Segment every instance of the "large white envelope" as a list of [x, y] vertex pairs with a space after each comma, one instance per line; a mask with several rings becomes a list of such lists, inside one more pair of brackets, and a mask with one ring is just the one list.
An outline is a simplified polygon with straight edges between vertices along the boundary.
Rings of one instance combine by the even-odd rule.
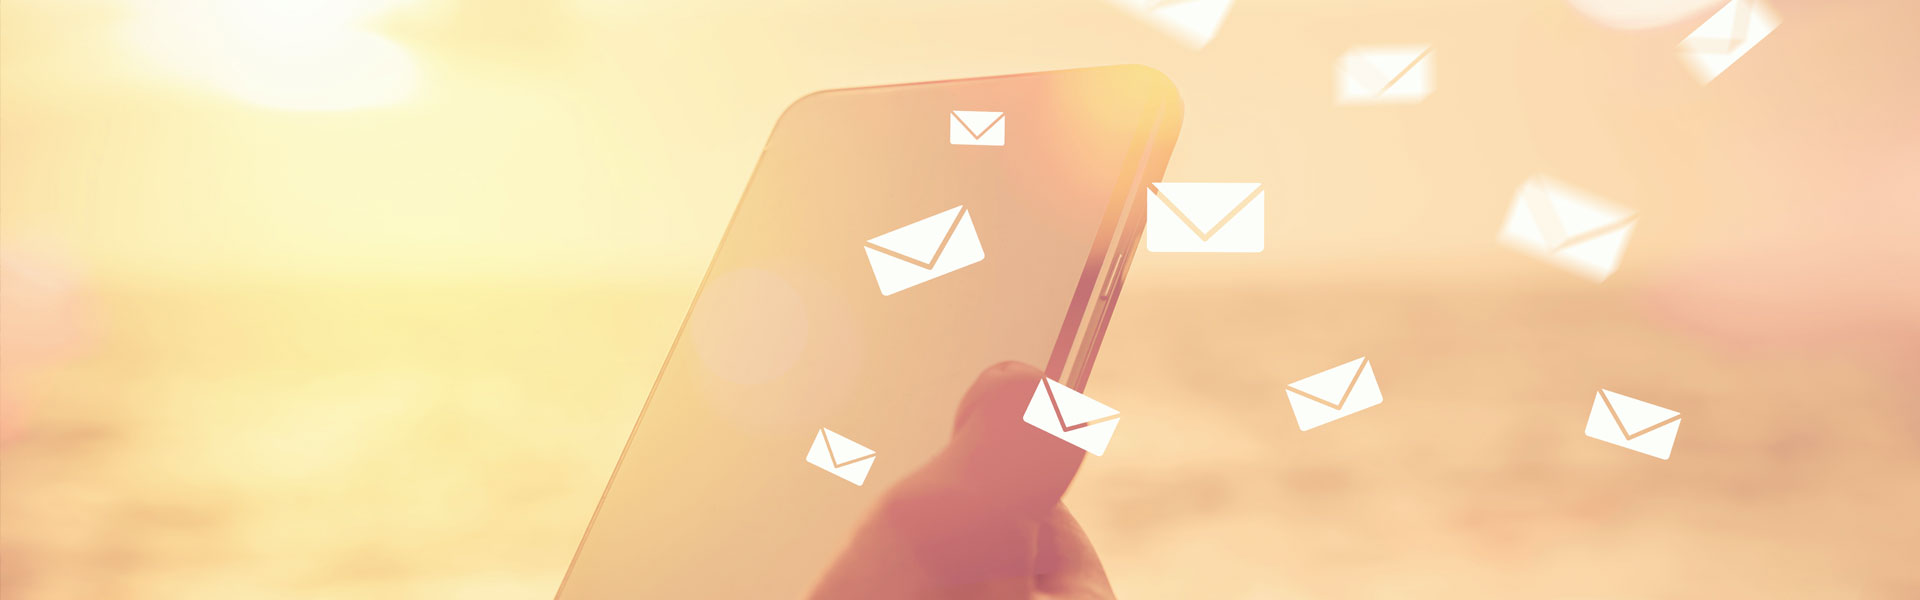
[[1196, 50], [1204, 47], [1214, 38], [1233, 4], [1233, 0], [1111, 0], [1124, 10], [1149, 23], [1184, 44]]
[[969, 211], [962, 205], [948, 210], [868, 240], [865, 249], [882, 294], [888, 296], [983, 260], [984, 252]]
[[1300, 429], [1305, 431], [1382, 403], [1383, 398], [1369, 361], [1363, 357], [1287, 385], [1286, 391]]
[[1034, 392], [1024, 416], [1026, 422], [1043, 431], [1097, 456], [1104, 453], [1117, 427], [1119, 412], [1064, 385], [1043, 377]]
[[1632, 210], [1611, 204], [1583, 191], [1546, 176], [1534, 176], [1521, 185], [1499, 237], [1503, 244], [1539, 258], [1597, 282], [1605, 280], [1615, 271], [1637, 220]]
[[1703, 84], [1712, 81], [1780, 25], [1779, 16], [1763, 0], [1732, 0], [1683, 40], [1678, 49], [1682, 61]]
[[1003, 146], [1005, 142], [1006, 120], [1003, 112], [995, 111], [968, 111], [956, 110], [950, 112], [950, 144], [960, 145]]
[[1665, 460], [1670, 456], [1681, 420], [1678, 412], [1603, 389], [1595, 396], [1585, 430], [1587, 436]]
[[1348, 105], [1377, 104], [1408, 104], [1421, 102], [1434, 91], [1435, 81], [1434, 60], [1430, 46], [1367, 46], [1352, 48], [1340, 58], [1335, 68], [1336, 103]]
[[1261, 252], [1264, 247], [1265, 199], [1262, 183], [1156, 183], [1149, 186], [1148, 215], [1146, 230], [1146, 248], [1152, 252]]
[[876, 460], [877, 454], [872, 450], [828, 429], [822, 428], [818, 431], [806, 458], [807, 462], [844, 479], [858, 486], [863, 484]]

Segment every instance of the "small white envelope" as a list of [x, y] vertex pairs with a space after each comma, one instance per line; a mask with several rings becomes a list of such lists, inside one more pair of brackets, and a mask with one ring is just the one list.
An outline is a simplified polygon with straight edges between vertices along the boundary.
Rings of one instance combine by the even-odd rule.
[[1683, 40], [1678, 49], [1682, 61], [1703, 84], [1712, 81], [1780, 25], [1779, 16], [1763, 0], [1732, 0]]
[[1292, 383], [1285, 388], [1300, 429], [1305, 431], [1382, 403], [1383, 399], [1369, 361], [1363, 357]]
[[1352, 48], [1340, 58], [1335, 68], [1336, 103], [1346, 105], [1391, 104], [1408, 104], [1421, 102], [1434, 91], [1435, 83], [1434, 63], [1431, 46], [1367, 46]]
[[1152, 252], [1201, 252], [1244, 253], [1261, 252], [1264, 247], [1265, 199], [1262, 183], [1156, 183], [1149, 185], [1148, 214], [1146, 228], [1146, 249]]
[[818, 431], [806, 458], [807, 462], [844, 479], [858, 486], [863, 484], [876, 460], [877, 454], [872, 450], [828, 429], [822, 428]]
[[955, 110], [950, 113], [950, 145], [1005, 146], [1005, 113], [996, 111], [967, 111]]
[[882, 294], [888, 296], [983, 260], [984, 252], [969, 211], [963, 206], [956, 207], [868, 240], [865, 249]]
[[1149, 23], [1187, 46], [1197, 50], [1204, 47], [1214, 38], [1233, 4], [1233, 0], [1111, 0], [1124, 10]]
[[1043, 431], [1097, 456], [1103, 454], [1116, 430], [1119, 417], [1118, 411], [1050, 379], [1042, 378], [1034, 392], [1024, 416], [1026, 422]]
[[1680, 424], [1680, 413], [1604, 389], [1598, 392], [1593, 402], [1585, 430], [1587, 436], [1665, 460], [1669, 458]]
[[1604, 281], [1615, 271], [1637, 220], [1633, 211], [1611, 204], [1583, 191], [1546, 176], [1534, 176], [1521, 185], [1499, 237], [1501, 243], [1559, 266], [1596, 282]]

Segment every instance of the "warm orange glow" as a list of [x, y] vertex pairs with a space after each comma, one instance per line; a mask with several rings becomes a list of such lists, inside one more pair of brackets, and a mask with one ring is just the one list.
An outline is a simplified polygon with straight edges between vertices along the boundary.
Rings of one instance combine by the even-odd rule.
[[[1782, 25], [1705, 86], [1680, 61], [1675, 47], [1715, 9], [1708, 0], [1241, 0], [1201, 51], [1100, 0], [297, 0], [0, 0], [0, 342], [0, 599], [535, 598], [551, 596], [771, 128], [785, 106], [818, 89], [1129, 63], [1151, 64], [1177, 82], [1187, 110], [1168, 181], [1265, 183], [1265, 249], [1256, 255], [1138, 255], [1086, 393], [1126, 413], [1125, 430], [1066, 496], [1125, 598], [1905, 598], [1920, 587], [1910, 556], [1920, 533], [1915, 356], [1920, 356], [1920, 119], [1920, 1], [1771, 0]], [[1638, 212], [1620, 268], [1598, 285], [1496, 241], [1516, 189], [1532, 174], [1547, 174]], [[1338, 105], [1334, 64], [1353, 46], [1432, 45], [1435, 87], [1419, 104]], [[1309, 432], [1293, 427], [1284, 385], [1363, 355], [1376, 366], [1384, 404]], [[1683, 412], [1687, 421], [1668, 462], [1582, 436], [1595, 392], [1603, 388]], [[828, 338], [832, 324], [810, 323], [808, 339]]]
[[393, 104], [413, 95], [421, 79], [414, 59], [404, 47], [366, 28], [406, 0], [166, 0], [136, 4], [135, 17], [128, 27], [133, 47], [159, 66], [181, 76], [210, 85], [245, 102], [269, 108], [292, 110], [343, 110]]

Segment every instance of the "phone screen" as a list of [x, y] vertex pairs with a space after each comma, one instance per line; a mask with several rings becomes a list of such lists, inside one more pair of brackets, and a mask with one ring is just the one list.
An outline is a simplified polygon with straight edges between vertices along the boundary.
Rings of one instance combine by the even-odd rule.
[[[1069, 354], [1081, 351], [1084, 314], [1099, 307], [1101, 271], [1132, 250], [1129, 209], [1163, 170], [1180, 117], [1178, 97], [1165, 77], [1145, 67], [1100, 68], [824, 92], [801, 98], [779, 119], [558, 594], [558, 598], [783, 598], [804, 596], [876, 500], [895, 482], [935, 454], [947, 440], [960, 396], [984, 368], [1007, 359], [1031, 363], [1059, 380]], [[873, 453], [859, 473], [830, 471], [808, 461], [822, 429]]]

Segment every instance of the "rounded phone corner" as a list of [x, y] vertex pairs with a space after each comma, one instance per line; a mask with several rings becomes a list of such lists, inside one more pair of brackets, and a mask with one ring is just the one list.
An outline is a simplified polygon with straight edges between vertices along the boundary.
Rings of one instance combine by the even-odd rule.
[[1177, 114], [1184, 112], [1184, 103], [1177, 85], [1171, 77], [1162, 71], [1147, 65], [1134, 63], [1106, 67], [1126, 75], [1128, 79], [1149, 90], [1152, 94], [1165, 100], [1167, 108]]
[[778, 130], [782, 124], [786, 123], [803, 108], [810, 105], [819, 98], [838, 92], [844, 89], [825, 89], [807, 93], [795, 99], [787, 105], [777, 117], [774, 124], [774, 129]]

